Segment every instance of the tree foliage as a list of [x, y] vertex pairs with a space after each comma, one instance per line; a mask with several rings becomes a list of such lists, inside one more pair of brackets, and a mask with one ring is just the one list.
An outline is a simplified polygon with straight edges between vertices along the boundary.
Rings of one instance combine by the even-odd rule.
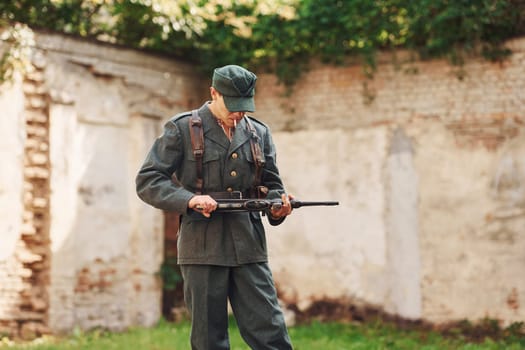
[[5, 24], [21, 22], [33, 28], [49, 30], [107, 41], [132, 47], [153, 50], [196, 62], [206, 70], [228, 63], [237, 63], [253, 68], [265, 67], [279, 76], [284, 83], [292, 84], [313, 57], [334, 64], [345, 63], [350, 57], [360, 57], [369, 73], [374, 71], [376, 54], [379, 50], [408, 49], [419, 54], [421, 58], [446, 57], [459, 64], [466, 53], [482, 54], [489, 59], [500, 59], [509, 53], [501, 44], [507, 39], [525, 34], [525, 0], [298, 0], [67, 0], [5, 0], [0, 5], [0, 19]]

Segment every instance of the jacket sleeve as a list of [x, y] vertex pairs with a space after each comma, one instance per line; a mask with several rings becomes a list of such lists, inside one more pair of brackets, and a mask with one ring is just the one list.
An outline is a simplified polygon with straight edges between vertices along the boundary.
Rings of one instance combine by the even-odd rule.
[[[281, 179], [277, 165], [276, 155], [276, 151], [270, 131], [267, 127], [263, 136], [264, 147], [265, 165], [263, 169], [261, 183], [269, 189], [267, 196], [268, 200], [276, 199], [280, 199], [285, 192], [284, 186]], [[287, 217], [282, 217], [278, 219], [275, 219], [268, 213], [267, 217], [270, 224], [274, 226], [281, 224], [285, 219]]]
[[156, 139], [136, 177], [136, 190], [139, 197], [145, 202], [159, 209], [170, 211], [175, 211], [181, 213], [186, 213], [189, 200], [195, 195], [186, 189], [179, 183], [172, 180], [172, 175], [182, 163], [184, 152], [183, 142], [180, 131], [173, 119], [165, 124], [163, 134]]

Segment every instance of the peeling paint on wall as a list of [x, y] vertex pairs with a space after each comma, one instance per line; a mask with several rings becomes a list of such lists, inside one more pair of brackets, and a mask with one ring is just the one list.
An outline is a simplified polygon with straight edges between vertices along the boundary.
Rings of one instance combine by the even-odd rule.
[[[339, 200], [339, 207], [298, 210], [279, 227], [268, 227], [270, 261], [281, 298], [301, 311], [322, 307], [325, 300], [342, 301], [394, 313], [407, 318], [441, 322], [459, 319], [498, 318], [508, 323], [525, 319], [525, 282], [515, 277], [522, 274], [525, 255], [525, 125], [524, 121], [525, 59], [522, 44], [503, 66], [475, 59], [465, 64], [466, 77], [459, 81], [446, 61], [411, 62], [418, 74], [407, 74], [387, 64], [380, 65], [373, 81], [368, 82], [377, 95], [372, 103], [363, 104], [361, 68], [318, 65], [302, 77], [292, 95], [283, 100], [282, 87], [275, 87], [275, 77], [259, 74], [256, 117], [271, 125], [282, 176], [289, 192], [304, 200]], [[0, 138], [19, 151], [7, 154], [12, 172], [2, 172], [0, 179], [0, 203], [15, 203], [0, 225], [10, 239], [0, 247], [0, 332], [31, 334], [72, 331], [73, 327], [122, 329], [132, 325], [154, 325], [161, 313], [161, 282], [157, 274], [163, 258], [164, 231], [162, 213], [142, 203], [134, 194], [134, 176], [154, 138], [161, 133], [162, 123], [175, 114], [196, 107], [207, 98], [207, 81], [191, 65], [142, 53], [48, 34], [37, 34], [34, 63], [37, 70], [0, 98], [0, 103], [16, 117], [0, 133], [22, 128], [25, 132]]]

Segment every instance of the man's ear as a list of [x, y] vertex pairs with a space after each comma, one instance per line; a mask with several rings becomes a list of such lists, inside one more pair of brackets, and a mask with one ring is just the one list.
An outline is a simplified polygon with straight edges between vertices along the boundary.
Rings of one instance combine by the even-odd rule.
[[213, 87], [210, 87], [210, 92], [212, 99], [213, 100], [214, 100], [220, 97], [220, 93]]

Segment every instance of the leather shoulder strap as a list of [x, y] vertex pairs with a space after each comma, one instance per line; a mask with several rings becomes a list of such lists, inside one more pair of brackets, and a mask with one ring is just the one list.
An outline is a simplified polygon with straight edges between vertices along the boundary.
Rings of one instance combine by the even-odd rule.
[[191, 138], [191, 142], [194, 156], [196, 161], [196, 194], [202, 194], [203, 188], [203, 177], [202, 172], [203, 166], [204, 144], [204, 138], [203, 133], [202, 120], [198, 114], [198, 110], [192, 110], [191, 116], [189, 119], [189, 126]]
[[262, 179], [262, 173], [265, 163], [265, 159], [259, 143], [259, 136], [258, 136], [255, 128], [249, 118], [250, 117], [246, 117], [246, 125], [248, 130], [251, 134], [250, 140], [251, 150], [255, 165], [255, 179], [253, 187], [256, 196], [259, 197], [264, 196], [266, 191], [260, 186]]

